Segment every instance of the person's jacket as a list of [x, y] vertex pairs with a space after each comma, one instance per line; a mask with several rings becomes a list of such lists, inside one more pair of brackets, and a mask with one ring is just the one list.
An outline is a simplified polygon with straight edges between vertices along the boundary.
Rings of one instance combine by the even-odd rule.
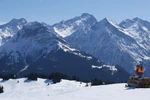
[[143, 67], [137, 67], [136, 72], [136, 74], [143, 74], [145, 70], [145, 68]]

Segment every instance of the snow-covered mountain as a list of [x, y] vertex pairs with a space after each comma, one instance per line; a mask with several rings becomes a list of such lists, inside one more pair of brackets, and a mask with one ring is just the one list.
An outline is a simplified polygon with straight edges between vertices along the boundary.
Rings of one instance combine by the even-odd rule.
[[19, 18], [21, 19], [13, 19], [9, 22], [3, 25], [0, 25], [0, 45], [1, 45], [6, 41], [7, 41], [15, 34], [21, 29], [23, 25], [27, 23], [27, 21], [23, 18]]
[[[73, 28], [70, 30], [71, 34], [64, 37], [64, 39], [76, 48], [85, 52], [89, 53], [104, 62], [111, 65], [116, 65], [116, 64], [120, 65], [125, 68], [128, 72], [132, 73], [135, 68], [136, 63], [140, 60], [143, 59], [143, 60], [147, 68], [149, 63], [150, 65], [150, 43], [149, 45], [150, 39], [150, 33], [149, 31], [150, 27], [150, 23], [141, 19], [137, 18], [135, 18], [131, 20], [129, 19], [125, 20], [118, 25], [113, 21], [109, 20], [105, 17], [104, 19], [98, 22], [94, 21], [91, 25], [85, 33], [85, 31], [81, 26], [81, 28], [74, 31], [73, 32]], [[60, 26], [63, 26], [61, 23], [57, 24], [59, 26], [57, 30], [62, 30], [66, 30]], [[71, 19], [64, 22], [72, 23], [71, 22], [70, 20], [74, 20], [75, 19]], [[83, 27], [87, 27], [85, 22]], [[62, 33], [59, 31], [58, 34]]]
[[139, 18], [135, 18], [131, 20], [129, 19], [127, 19], [123, 21], [118, 25], [122, 27], [123, 27], [128, 34], [130, 36], [134, 39], [135, 39], [138, 44], [146, 50], [149, 51], [150, 49], [150, 22], [143, 20]]
[[[125, 31], [114, 23], [105, 18], [101, 21], [95, 24], [88, 33], [87, 35], [84, 35], [81, 30], [78, 34], [77, 32], [65, 38], [66, 40], [77, 48], [93, 55], [104, 62], [105, 62], [108, 64], [113, 65], [118, 64], [122, 66], [127, 70], [129, 69], [133, 69], [131, 66], [135, 60], [134, 56], [135, 57], [138, 57], [143, 54], [144, 50], [144, 49], [140, 47], [134, 39], [126, 34], [125, 35]], [[83, 38], [85, 39], [82, 39]]]
[[[24, 19], [14, 19], [10, 22], [4, 25], [0, 26], [1, 37], [0, 58], [1, 60], [0, 65], [4, 66], [1, 70], [2, 73], [8, 73], [12, 72], [20, 74], [28, 73], [34, 71], [38, 73], [42, 71], [46, 73], [54, 71], [66, 72], [66, 68], [68, 74], [72, 74], [81, 73], [86, 69], [84, 78], [89, 77], [88, 74], [91, 70], [99, 69], [105, 69], [106, 67], [104, 63], [108, 64], [106, 69], [114, 69], [113, 65], [119, 65], [123, 67], [127, 72], [133, 73], [137, 62], [142, 59], [146, 68], [146, 76], [150, 76], [148, 72], [150, 70], [149, 66], [150, 62], [150, 22], [140, 19], [141, 18], [127, 19], [123, 20], [119, 25], [113, 21], [106, 18], [98, 22], [95, 17], [89, 14], [85, 13], [80, 16], [70, 19], [66, 21], [62, 21], [51, 26], [44, 23], [33, 22], [29, 23]], [[91, 78], [97, 76], [98, 78], [99, 74], [92, 74]], [[103, 76], [107, 76], [104, 70], [102, 70]], [[114, 72], [109, 70], [109, 77]], [[67, 70], [71, 70], [75, 68], [78, 70], [69, 71]], [[11, 72], [9, 69], [11, 65]], [[85, 68], [81, 66], [87, 66]], [[97, 57], [99, 60], [98, 62]], [[46, 66], [43, 68], [41, 67]]]
[[[0, 96], [0, 100], [140, 100], [141, 98], [145, 100], [149, 100], [150, 97], [149, 96], [150, 89], [148, 88], [137, 88], [139, 89], [133, 88], [125, 88], [125, 83], [117, 84], [101, 85], [97, 86], [85, 87], [85, 83], [81, 82], [65, 80], [63, 80], [59, 83], [55, 84], [52, 84], [50, 80], [42, 79], [39, 78], [38, 81], [28, 81], [24, 78], [20, 78], [22, 79], [11, 79], [7, 81], [0, 81], [0, 83], [3, 87], [4, 85], [4, 93], [1, 93]], [[49, 83], [51, 85], [46, 85]], [[19, 83], [16, 82], [19, 81]]]
[[63, 37], [66, 37], [79, 30], [83, 30], [85, 34], [86, 33], [90, 30], [90, 29], [97, 21], [95, 17], [94, 16], [87, 13], [84, 13], [80, 16], [78, 16], [69, 20], [65, 21], [60, 21], [62, 22], [53, 25], [53, 27], [56, 33]]
[[150, 68], [149, 69], [150, 61], [150, 22], [141, 19], [137, 17], [135, 18], [131, 20], [132, 19], [127, 19], [121, 22], [119, 25], [120, 26], [125, 30], [127, 35], [131, 36], [140, 46], [140, 47], [144, 49], [144, 54], [142, 54], [141, 58], [143, 59], [146, 67], [147, 67], [146, 74], [148, 76], [150, 76], [149, 74]]
[[64, 40], [53, 33], [53, 31], [50, 31], [50, 28], [47, 28], [47, 25], [39, 23], [40, 22], [29, 22], [31, 23], [26, 23], [18, 33], [13, 36], [10, 40], [0, 47], [0, 73], [3, 74], [13, 73], [21, 76], [31, 72], [48, 74], [52, 72], [59, 72], [64, 73], [70, 76], [72, 75], [76, 75], [77, 76], [81, 79], [88, 79], [99, 78], [104, 80], [115, 81], [126, 81], [129, 75], [124, 69], [119, 66], [110, 66], [106, 65], [99, 60], [92, 56], [69, 46], [69, 44]]

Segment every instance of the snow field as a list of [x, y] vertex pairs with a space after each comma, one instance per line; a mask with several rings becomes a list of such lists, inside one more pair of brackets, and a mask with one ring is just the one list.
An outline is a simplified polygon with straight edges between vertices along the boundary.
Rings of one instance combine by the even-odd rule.
[[[54, 84], [49, 80], [43, 79], [38, 78], [38, 81], [29, 81], [25, 78], [21, 78], [21, 79], [12, 79], [3, 82], [1, 79], [0, 84], [4, 86], [4, 93], [0, 94], [0, 100], [142, 100], [140, 99], [146, 100], [150, 100], [150, 96], [149, 95], [150, 89], [146, 88], [142, 89], [142, 88], [137, 89], [133, 88], [125, 88], [125, 83], [118, 84], [102, 85], [97, 86], [85, 87], [86, 84], [85, 83], [75, 82], [77, 81], [62, 80], [60, 83]], [[19, 83], [16, 82], [19, 81]], [[49, 86], [48, 84], [49, 82]]]

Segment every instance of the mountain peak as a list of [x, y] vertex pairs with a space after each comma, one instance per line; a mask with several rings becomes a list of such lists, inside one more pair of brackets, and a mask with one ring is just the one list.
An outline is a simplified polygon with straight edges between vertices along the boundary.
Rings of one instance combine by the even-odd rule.
[[130, 19], [126, 19], [122, 21], [122, 22], [118, 25], [123, 28], [127, 28], [131, 26], [134, 22], [135, 21]]
[[140, 21], [141, 19], [142, 18], [136, 17], [132, 19], [135, 21]]
[[101, 23], [108, 23], [108, 22], [107, 18], [105, 18], [100, 21], [98, 22]]
[[108, 19], [109, 18], [104, 18], [104, 19], [100, 21], [100, 23], [107, 24], [116, 25], [116, 23], [115, 22]]
[[2, 29], [1, 33], [3, 33], [3, 35], [5, 38], [6, 40], [6, 38], [9, 39], [9, 38], [6, 37], [11, 37], [17, 33], [21, 28], [22, 30], [23, 25], [27, 23], [27, 22], [24, 18], [16, 19], [15, 18], [13, 19], [9, 22], [5, 24], [1, 25], [0, 26], [1, 31]]
[[130, 19], [125, 19], [121, 22], [129, 22], [133, 20]]
[[[22, 18], [18, 19], [13, 18], [15, 19], [13, 19], [9, 22], [5, 24], [0, 26], [0, 28], [4, 28], [8, 27], [11, 28], [9, 27], [13, 28], [11, 27], [17, 27], [18, 25], [21, 26], [27, 23], [26, 19]], [[16, 28], [15, 30], [17, 30]]]
[[[24, 25], [24, 27], [34, 28], [39, 28], [40, 26], [44, 26], [44, 25], [36, 21], [32, 22], [30, 22]], [[33, 26], [34, 26], [35, 27], [33, 27]]]
[[81, 18], [84, 18], [88, 20], [93, 22], [94, 23], [98, 22], [97, 21], [97, 19], [92, 15], [87, 13], [83, 13], [81, 16]]
[[102, 28], [100, 27], [105, 27], [105, 26], [110, 24], [109, 20], [106, 18], [103, 19], [97, 23], [91, 28], [94, 30], [98, 30]]
[[109, 21], [109, 20], [106, 16], [103, 20]]
[[28, 23], [23, 26], [23, 29], [27, 29], [34, 30], [44, 29], [48, 30], [46, 26], [43, 24], [36, 21]]
[[77, 32], [77, 31], [82, 30], [86, 32], [89, 31], [92, 26], [96, 24], [94, 23], [97, 23], [97, 21], [95, 17], [94, 16], [87, 13], [83, 13], [81, 16], [77, 16], [73, 18], [66, 21], [62, 21], [59, 23], [55, 24], [52, 26], [55, 32], [61, 36], [64, 37], [70, 36], [71, 34]]
[[48, 32], [48, 28], [44, 25], [40, 23], [35, 21], [36, 22], [31, 22], [24, 25], [22, 29], [23, 32], [24, 30], [24, 34], [26, 37], [35, 36], [36, 34], [43, 33], [41, 34], [46, 33]]
[[[136, 17], [132, 19], [126, 19], [124, 20], [118, 25], [121, 26], [122, 28], [131, 28], [131, 27], [134, 27], [135, 28], [136, 27], [136, 32], [138, 28], [140, 28], [139, 30], [141, 31], [141, 29], [143, 29], [143, 25], [145, 28], [144, 28], [144, 31], [145, 29], [147, 30], [147, 29], [150, 30], [150, 23], [149, 22], [138, 17]], [[146, 28], [148, 28], [146, 29]]]
[[26, 19], [22, 18], [18, 19], [13, 18], [15, 19], [13, 19], [8, 23], [6, 24], [20, 24], [18, 25], [23, 24], [27, 23]]
[[84, 13], [80, 16], [83, 17], [93, 17], [93, 15], [86, 13]]

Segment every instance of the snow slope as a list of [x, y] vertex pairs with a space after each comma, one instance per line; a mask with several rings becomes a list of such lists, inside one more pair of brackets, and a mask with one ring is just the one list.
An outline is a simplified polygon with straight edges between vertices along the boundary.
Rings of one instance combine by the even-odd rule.
[[[21, 79], [12, 80], [10, 80], [3, 82], [4, 81], [0, 81], [0, 84], [4, 86], [4, 93], [0, 94], [0, 100], [141, 100], [141, 98], [145, 100], [150, 100], [150, 96], [149, 95], [150, 89], [146, 89], [138, 88], [140, 89], [126, 88], [124, 87], [125, 83], [118, 84], [104, 85], [88, 87], [85, 87], [85, 83], [80, 84], [80, 82], [64, 80], [63, 79], [60, 83], [47, 85], [49, 81], [51, 83], [49, 80], [42, 79], [38, 79], [38, 81], [28, 81], [24, 78]], [[16, 82], [19, 80], [19, 83]]]

